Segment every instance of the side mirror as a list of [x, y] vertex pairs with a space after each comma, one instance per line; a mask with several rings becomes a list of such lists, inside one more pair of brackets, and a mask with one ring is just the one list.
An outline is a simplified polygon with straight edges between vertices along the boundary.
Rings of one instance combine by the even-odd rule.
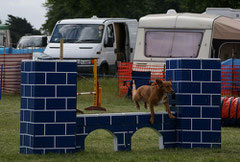
[[47, 37], [42, 37], [42, 47], [46, 47], [47, 45]]
[[113, 45], [114, 41], [112, 37], [107, 37], [104, 42], [104, 46], [107, 47], [113, 47]]

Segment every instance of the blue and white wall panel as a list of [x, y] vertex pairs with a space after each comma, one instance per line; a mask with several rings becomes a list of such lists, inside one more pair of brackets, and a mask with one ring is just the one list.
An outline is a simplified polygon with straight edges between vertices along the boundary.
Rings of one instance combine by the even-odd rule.
[[64, 153], [73, 152], [80, 150], [84, 150], [84, 144], [86, 136], [91, 132], [97, 129], [104, 129], [110, 131], [114, 138], [114, 150], [131, 150], [131, 136], [139, 129], [145, 127], [149, 127], [155, 130], [159, 134], [160, 148], [174, 147], [178, 146], [187, 148], [202, 147], [212, 148], [213, 147], [221, 147], [221, 112], [220, 108], [221, 90], [221, 69], [220, 60], [216, 59], [170, 59], [166, 61], [167, 73], [167, 79], [172, 79], [173, 83], [173, 88], [176, 93], [176, 107], [170, 107], [176, 111], [177, 119], [169, 119], [167, 113], [156, 113], [154, 126], [149, 123], [150, 113], [125, 113], [103, 114], [96, 114], [78, 115], [76, 118], [76, 105], [77, 63], [72, 61], [55, 61], [51, 60], [35, 61], [22, 61], [21, 84], [21, 102], [20, 135], [20, 152], [26, 154], [37, 153], [42, 154], [50, 152]]
[[177, 141], [180, 146], [185, 148], [202, 147], [212, 148], [213, 147], [221, 147], [221, 112], [220, 108], [221, 92], [221, 67], [220, 60], [216, 59], [168, 59], [166, 62], [166, 78], [173, 80], [173, 88], [176, 93], [176, 107], [171, 107], [177, 110], [177, 118], [176, 122], [177, 126]]
[[150, 113], [139, 112], [134, 112], [132, 113], [121, 113], [99, 114], [82, 114], [77, 116], [77, 129], [76, 140], [77, 140], [76, 144], [78, 150], [84, 150], [85, 143], [85, 139], [89, 133], [97, 129], [104, 129], [108, 131], [112, 134], [114, 142], [114, 150], [117, 151], [121, 150], [122, 151], [126, 151], [131, 150], [131, 138], [134, 133], [138, 130], [142, 128], [147, 127], [151, 128], [156, 131], [159, 137], [159, 147], [160, 149], [172, 147], [176, 147], [176, 127], [175, 120], [169, 118], [167, 112], [161, 113], [155, 113], [155, 122], [152, 126], [149, 121], [150, 119]]
[[75, 61], [54, 61], [50, 60], [36, 61], [26, 61], [28, 60], [22, 62], [21, 82], [21, 103], [20, 136], [20, 153], [29, 154], [34, 153], [38, 153], [42, 154], [50, 152], [66, 153], [67, 152], [75, 152], [76, 146], [75, 131], [76, 133], [76, 95], [77, 73], [77, 65]]

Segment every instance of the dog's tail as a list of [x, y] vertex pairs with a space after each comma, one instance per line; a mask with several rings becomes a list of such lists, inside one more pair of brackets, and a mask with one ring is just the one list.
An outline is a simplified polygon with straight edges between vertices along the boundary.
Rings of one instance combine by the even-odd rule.
[[133, 98], [136, 93], [136, 85], [134, 80], [132, 80], [132, 100]]

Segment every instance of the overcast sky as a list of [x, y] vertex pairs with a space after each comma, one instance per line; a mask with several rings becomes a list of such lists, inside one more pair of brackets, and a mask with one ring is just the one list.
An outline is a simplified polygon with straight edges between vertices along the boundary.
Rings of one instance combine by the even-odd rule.
[[24, 18], [36, 29], [38, 29], [44, 24], [46, 19], [45, 14], [46, 16], [46, 10], [43, 6], [43, 3], [47, 0], [0, 0], [0, 19], [4, 24], [7, 19], [8, 19], [8, 14], [12, 15], [17, 17]]

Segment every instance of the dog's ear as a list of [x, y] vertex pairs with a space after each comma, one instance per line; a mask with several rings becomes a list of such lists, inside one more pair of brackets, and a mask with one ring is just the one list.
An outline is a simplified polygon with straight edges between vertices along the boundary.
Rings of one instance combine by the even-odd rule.
[[162, 86], [163, 82], [162, 80], [156, 79], [156, 83], [160, 86]]

